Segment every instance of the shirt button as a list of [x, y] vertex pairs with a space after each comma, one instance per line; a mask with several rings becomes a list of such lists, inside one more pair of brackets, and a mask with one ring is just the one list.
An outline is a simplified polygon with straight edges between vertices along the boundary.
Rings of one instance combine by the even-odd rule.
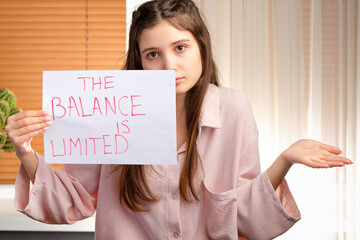
[[178, 199], [177, 198], [177, 196], [174, 192], [172, 195], [171, 193], [171, 198], [174, 200]]
[[174, 238], [179, 238], [180, 234], [178, 232], [174, 232], [173, 235]]

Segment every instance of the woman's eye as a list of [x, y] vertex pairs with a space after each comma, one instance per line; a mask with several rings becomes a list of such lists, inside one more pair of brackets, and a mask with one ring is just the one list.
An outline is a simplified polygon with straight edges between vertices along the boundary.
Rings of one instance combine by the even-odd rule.
[[179, 52], [181, 52], [185, 50], [187, 48], [183, 45], [180, 45], [176, 47], [176, 51]]
[[153, 59], [157, 57], [158, 57], [158, 53], [156, 52], [149, 52], [151, 53], [147, 53], [149, 54], [147, 55], [149, 59]]

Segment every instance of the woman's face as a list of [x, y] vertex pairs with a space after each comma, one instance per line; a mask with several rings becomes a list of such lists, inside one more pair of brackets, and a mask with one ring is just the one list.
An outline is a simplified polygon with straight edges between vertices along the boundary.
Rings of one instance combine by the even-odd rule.
[[175, 70], [176, 74], [176, 96], [183, 95], [196, 84], [200, 77], [202, 72], [202, 64], [200, 50], [196, 40], [191, 33], [192, 32], [179, 30], [171, 25], [168, 21], [164, 20], [150, 28], [147, 28], [142, 31], [139, 38], [139, 46], [141, 57], [141, 62], [144, 70]]

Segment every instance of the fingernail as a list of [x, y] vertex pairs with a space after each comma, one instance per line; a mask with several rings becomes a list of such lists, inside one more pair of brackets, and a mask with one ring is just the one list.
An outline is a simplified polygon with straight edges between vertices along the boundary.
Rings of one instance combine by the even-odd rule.
[[48, 115], [50, 114], [46, 111], [42, 111], [42, 114], [44, 115]]
[[43, 122], [46, 122], [51, 120], [51, 117], [47, 116], [46, 117], [45, 116], [43, 120], [45, 121]]
[[49, 126], [54, 122], [50, 121], [47, 121], [46, 124], [48, 126]]
[[48, 127], [46, 127], [41, 130], [44, 132], [48, 130]]

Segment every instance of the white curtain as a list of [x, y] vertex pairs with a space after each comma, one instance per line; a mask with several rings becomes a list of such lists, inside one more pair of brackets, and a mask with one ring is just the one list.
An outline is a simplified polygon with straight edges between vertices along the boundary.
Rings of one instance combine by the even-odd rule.
[[238, 89], [244, 92], [250, 99], [260, 132], [261, 169], [265, 170], [285, 148], [298, 139], [303, 138], [310, 138], [341, 147], [344, 155], [355, 161], [354, 165], [341, 168], [322, 170], [296, 165], [291, 169], [287, 177], [290, 187], [302, 213], [302, 220], [278, 239], [345, 240], [360, 239], [360, 167], [359, 163], [360, 145], [360, 3], [355, 0], [195, 0], [203, 12], [211, 32], [215, 57], [221, 74], [222, 85]]

